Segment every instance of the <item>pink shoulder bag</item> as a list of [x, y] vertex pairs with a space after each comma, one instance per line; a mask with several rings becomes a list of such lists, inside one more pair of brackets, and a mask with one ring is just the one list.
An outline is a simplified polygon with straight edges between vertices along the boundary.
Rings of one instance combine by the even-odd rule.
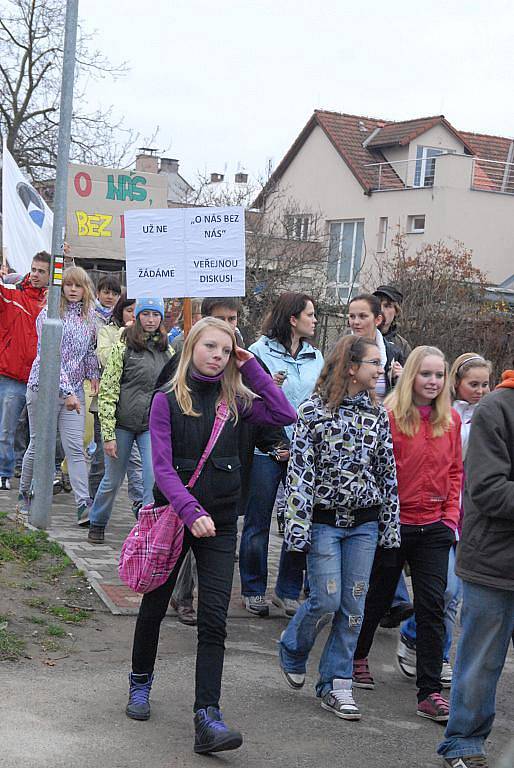
[[[166, 582], [182, 551], [183, 541], [184, 525], [171, 504], [159, 507], [149, 504], [140, 509], [137, 523], [129, 533], [122, 547], [118, 569], [120, 579], [132, 590], [139, 593], [151, 592]], [[211, 434], [197, 467], [185, 487], [190, 489], [194, 486], [221, 433], [229, 415], [229, 411], [226, 401], [221, 401], [218, 406]]]

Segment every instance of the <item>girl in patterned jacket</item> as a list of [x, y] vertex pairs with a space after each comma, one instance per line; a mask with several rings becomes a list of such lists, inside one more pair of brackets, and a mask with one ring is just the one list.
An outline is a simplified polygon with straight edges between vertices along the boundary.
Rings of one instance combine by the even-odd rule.
[[[78, 520], [87, 515], [90, 503], [87, 468], [83, 445], [85, 413], [84, 380], [90, 380], [92, 394], [98, 393], [99, 368], [95, 352], [96, 330], [93, 287], [87, 274], [81, 267], [70, 267], [64, 273], [61, 295], [61, 313], [63, 331], [61, 345], [61, 362], [57, 412], [57, 420], [60, 437], [67, 461], [70, 480], [77, 506]], [[36, 421], [35, 414], [37, 405], [41, 358], [41, 330], [47, 315], [46, 306], [37, 317], [36, 324], [38, 338], [37, 353], [29, 375], [26, 398], [30, 432], [30, 442], [24, 457], [19, 489], [20, 493], [19, 503], [21, 512], [29, 510], [34, 458]]]
[[280, 664], [287, 683], [294, 689], [302, 689], [305, 679], [306, 663], [324, 617], [333, 613], [331, 630], [321, 657], [316, 692], [323, 708], [344, 719], [357, 720], [362, 716], [352, 694], [352, 660], [363, 615], [369, 577], [377, 544], [386, 550], [399, 548], [399, 512], [395, 465], [390, 427], [386, 411], [376, 398], [374, 390], [383, 370], [379, 350], [374, 340], [357, 336], [346, 336], [337, 343], [326, 360], [312, 396], [301, 405], [292, 441], [286, 488], [288, 503], [286, 514], [285, 539], [289, 551], [307, 552], [310, 593], [280, 638]]

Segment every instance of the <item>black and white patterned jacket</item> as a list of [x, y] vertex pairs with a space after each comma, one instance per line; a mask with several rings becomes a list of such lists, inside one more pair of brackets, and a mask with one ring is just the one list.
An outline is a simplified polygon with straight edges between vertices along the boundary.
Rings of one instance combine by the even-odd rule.
[[386, 410], [382, 405], [373, 405], [368, 392], [362, 392], [355, 396], [346, 398], [336, 412], [330, 411], [318, 395], [313, 395], [300, 406], [292, 442], [286, 487], [287, 503], [285, 533], [286, 547], [291, 551], [308, 551], [310, 547], [313, 507], [336, 510], [336, 526], [347, 527], [352, 524], [352, 510], [380, 505], [378, 545], [387, 548], [397, 548], [400, 544], [399, 507], [396, 471], [390, 426]]

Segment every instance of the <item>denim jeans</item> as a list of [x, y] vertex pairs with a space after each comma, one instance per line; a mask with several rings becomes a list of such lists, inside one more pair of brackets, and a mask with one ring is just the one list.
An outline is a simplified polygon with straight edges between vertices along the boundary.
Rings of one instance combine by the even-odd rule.
[[25, 403], [18, 420], [16, 428], [14, 443], [15, 467], [21, 469], [23, 458], [29, 443], [30, 439], [27, 408]]
[[0, 376], [0, 477], [12, 478], [14, 474], [15, 463], [14, 444], [18, 420], [25, 404], [26, 390], [26, 383], [4, 376]]
[[410, 603], [411, 601], [410, 595], [409, 595], [403, 571], [402, 571], [395, 593], [391, 607], [393, 608], [403, 603]]
[[283, 668], [288, 672], [305, 673], [307, 660], [316, 638], [318, 620], [328, 612], [334, 614], [330, 633], [321, 656], [319, 667], [319, 679], [316, 686], [317, 695], [322, 696], [332, 688], [333, 679], [351, 679], [353, 657], [362, 621], [370, 574], [378, 539], [378, 522], [372, 521], [353, 528], [342, 528], [321, 524], [313, 524], [311, 547], [307, 556], [310, 590], [309, 598], [303, 602], [283, 634], [280, 643], [280, 655]]
[[[239, 564], [242, 595], [247, 596], [265, 595], [267, 586], [268, 567], [267, 569], [269, 535], [273, 509], [279, 483], [284, 478], [287, 466], [267, 456], [256, 454], [253, 459], [249, 491], [239, 552]], [[283, 544], [281, 554], [275, 591], [280, 598], [298, 599], [303, 585], [303, 570], [305, 566], [305, 558], [297, 553], [289, 553]]]
[[[447, 585], [444, 596], [445, 606], [444, 614], [445, 634], [445, 639], [443, 653], [443, 660], [447, 662], [449, 661], [454, 629], [457, 616], [458, 608], [462, 598], [462, 582], [455, 572], [455, 566], [456, 554], [455, 547], [451, 547], [449, 554]], [[414, 613], [410, 618], [404, 621], [401, 626], [401, 634], [413, 643], [416, 644], [416, 619]]]
[[105, 472], [94, 500], [90, 513], [90, 524], [105, 527], [109, 521], [115, 499], [125, 476], [130, 459], [133, 443], [137, 442], [142, 462], [143, 486], [143, 504], [149, 504], [153, 502], [153, 489], [154, 479], [152, 462], [150, 432], [135, 433], [119, 428], [115, 428], [118, 458], [114, 459], [105, 455]]
[[448, 758], [484, 754], [484, 744], [491, 731], [495, 715], [495, 699], [497, 683], [504, 666], [508, 649], [514, 630], [514, 591], [497, 589], [463, 581], [463, 603], [461, 613], [461, 627], [452, 682], [450, 705], [450, 714], [445, 733], [445, 738], [438, 748], [438, 753]]

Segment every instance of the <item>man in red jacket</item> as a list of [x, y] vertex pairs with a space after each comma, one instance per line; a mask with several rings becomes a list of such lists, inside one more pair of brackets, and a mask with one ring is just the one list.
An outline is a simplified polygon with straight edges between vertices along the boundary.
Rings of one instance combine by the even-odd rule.
[[43, 251], [36, 254], [33, 259], [30, 273], [13, 289], [0, 284], [0, 490], [10, 490], [10, 480], [14, 473], [14, 441], [17, 423], [25, 401], [26, 385], [33, 361], [36, 355], [37, 339], [35, 320], [45, 304], [48, 283], [51, 258], [49, 254]]

